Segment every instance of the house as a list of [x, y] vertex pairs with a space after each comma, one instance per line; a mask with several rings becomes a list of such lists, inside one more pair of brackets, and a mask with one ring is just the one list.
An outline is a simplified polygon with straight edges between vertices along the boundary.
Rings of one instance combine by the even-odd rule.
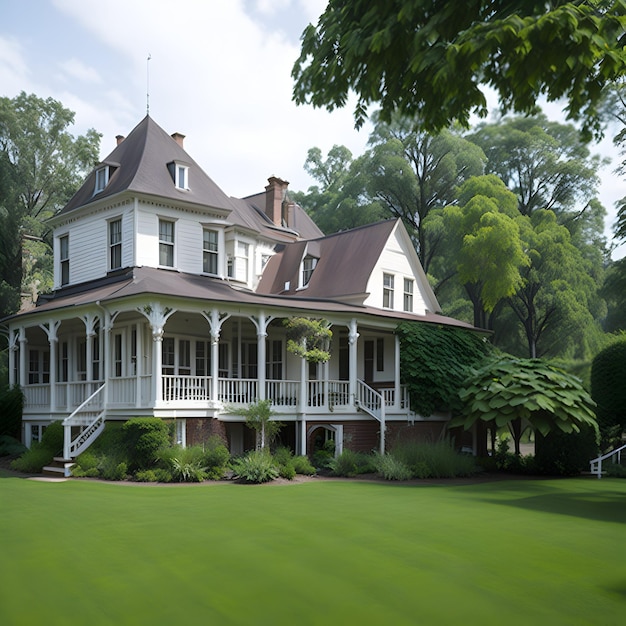
[[[153, 415], [174, 422], [177, 440], [185, 446], [202, 442], [211, 434], [222, 435], [235, 455], [253, 446], [253, 436], [238, 410], [259, 399], [269, 399], [283, 426], [281, 441], [303, 455], [332, 438], [339, 453], [345, 444], [356, 450], [384, 449], [387, 441], [400, 436], [439, 435], [447, 416], [420, 416], [413, 413], [400, 379], [400, 347], [394, 330], [402, 320], [460, 326], [468, 325], [443, 316], [404, 227], [400, 220], [389, 220], [325, 237], [300, 206], [290, 201], [287, 182], [271, 176], [263, 193], [243, 199], [228, 197], [185, 151], [183, 134], [168, 135], [147, 115], [126, 138], [119, 136], [114, 151], [94, 169], [67, 205], [51, 222], [54, 229], [54, 292], [39, 298], [36, 307], [6, 319], [10, 343], [10, 382], [20, 384], [24, 391], [23, 438], [27, 446], [39, 439], [46, 424], [62, 419], [65, 427], [64, 458], [73, 459], [99, 435], [106, 421]], [[327, 320], [333, 333], [330, 362], [316, 365], [287, 352], [284, 319], [296, 316]]]

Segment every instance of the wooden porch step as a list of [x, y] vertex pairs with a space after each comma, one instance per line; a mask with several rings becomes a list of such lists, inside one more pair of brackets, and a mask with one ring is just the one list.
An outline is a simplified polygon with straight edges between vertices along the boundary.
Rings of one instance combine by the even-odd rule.
[[42, 471], [43, 475], [47, 476], [62, 477], [71, 477], [71, 467], [75, 464], [72, 460], [61, 457], [55, 457], [50, 465], [44, 467]]

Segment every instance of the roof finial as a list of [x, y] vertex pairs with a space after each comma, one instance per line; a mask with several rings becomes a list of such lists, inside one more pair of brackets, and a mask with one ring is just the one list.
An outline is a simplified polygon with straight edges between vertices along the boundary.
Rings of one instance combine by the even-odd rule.
[[149, 85], [150, 87], [149, 78], [149, 62], [151, 59], [151, 53], [148, 53], [147, 62], [147, 77], [146, 75], [147, 81], [147, 91], [146, 95], [147, 111], [147, 115], [149, 115]]

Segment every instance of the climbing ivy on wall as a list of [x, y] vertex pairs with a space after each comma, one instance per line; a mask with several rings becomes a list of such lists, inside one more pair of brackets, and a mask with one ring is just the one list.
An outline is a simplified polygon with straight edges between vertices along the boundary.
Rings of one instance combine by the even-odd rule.
[[400, 360], [401, 382], [407, 386], [413, 411], [427, 417], [437, 410], [447, 410], [455, 407], [458, 402], [458, 392], [471, 367], [475, 366], [494, 350], [485, 335], [463, 329], [430, 324], [411, 322], [403, 322], [397, 327], [396, 332], [400, 339]]

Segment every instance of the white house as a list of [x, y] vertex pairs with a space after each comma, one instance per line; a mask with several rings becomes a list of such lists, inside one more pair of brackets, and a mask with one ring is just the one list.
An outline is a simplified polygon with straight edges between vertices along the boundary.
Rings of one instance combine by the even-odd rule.
[[[93, 441], [108, 421], [148, 415], [175, 421], [177, 438], [182, 444], [194, 444], [217, 432], [226, 439], [233, 454], [251, 447], [253, 438], [236, 409], [259, 399], [270, 399], [283, 426], [281, 441], [299, 453], [308, 453], [329, 438], [357, 450], [383, 449], [390, 439], [408, 434], [440, 433], [446, 417], [416, 416], [400, 382], [399, 343], [393, 331], [402, 320], [470, 327], [440, 314], [440, 309], [401, 221], [389, 220], [325, 237], [299, 205], [289, 201], [286, 181], [271, 177], [264, 193], [242, 199], [227, 197], [184, 150], [182, 134], [167, 135], [148, 115], [94, 170], [64, 209], [53, 219], [55, 290], [39, 299], [36, 308], [5, 319], [10, 338], [10, 383], [20, 383], [25, 394], [24, 441], [29, 446], [50, 422], [63, 419], [66, 430], [64, 457], [71, 460]], [[333, 334], [330, 362], [317, 366], [287, 352], [284, 319], [295, 316], [327, 320]]]

